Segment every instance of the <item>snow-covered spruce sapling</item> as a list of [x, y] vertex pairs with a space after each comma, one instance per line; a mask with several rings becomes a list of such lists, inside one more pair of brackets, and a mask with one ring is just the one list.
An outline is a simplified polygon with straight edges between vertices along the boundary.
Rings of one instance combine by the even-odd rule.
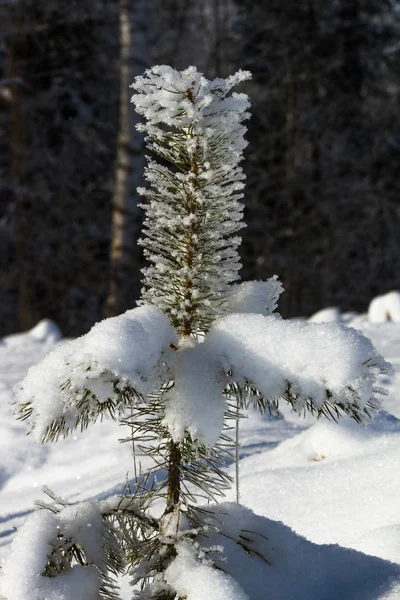
[[[250, 77], [242, 70], [230, 78], [209, 81], [192, 66], [181, 73], [164, 66], [154, 67], [135, 80], [133, 103], [146, 122], [139, 129], [144, 132], [151, 155], [146, 171], [147, 187], [140, 192], [148, 198], [142, 243], [150, 266], [145, 269], [141, 305], [123, 315], [97, 323], [86, 336], [61, 345], [30, 371], [15, 392], [21, 417], [29, 419], [38, 438], [47, 443], [107, 416], [129, 425], [137, 450], [153, 459], [153, 468], [138, 477], [122, 495], [103, 500], [71, 504], [56, 496], [21, 527], [5, 567], [2, 588], [8, 600], [78, 599], [121, 598], [116, 580], [119, 573], [130, 571], [134, 597], [196, 600], [201, 589], [208, 598], [249, 598], [230, 568], [229, 556], [224, 560], [224, 544], [250, 555], [260, 568], [273, 569], [268, 560], [268, 544], [264, 537], [264, 552], [258, 550], [257, 533], [224, 528], [224, 522], [235, 509], [225, 504], [221, 513], [215, 503], [232, 481], [222, 466], [234, 448], [228, 427], [237, 401], [243, 407], [275, 411], [284, 400], [298, 413], [308, 411], [337, 418], [344, 413], [363, 423], [379, 408], [377, 376], [391, 369], [362, 334], [340, 325], [285, 321], [273, 313], [282, 288], [276, 276], [266, 282], [237, 283], [239, 265], [237, 232], [243, 227], [241, 201], [244, 175], [239, 164], [246, 144], [244, 136], [249, 104], [247, 95], [230, 92], [234, 86]], [[151, 509], [156, 501], [161, 515], [157, 519]], [[14, 575], [17, 564], [23, 576]]]

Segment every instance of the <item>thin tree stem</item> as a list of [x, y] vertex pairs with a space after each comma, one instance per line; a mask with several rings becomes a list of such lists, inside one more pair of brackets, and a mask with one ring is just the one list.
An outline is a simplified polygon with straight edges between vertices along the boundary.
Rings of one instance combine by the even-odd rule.
[[132, 438], [132, 443], [133, 459], [134, 471], [135, 483], [137, 486], [138, 480], [137, 463], [136, 459], [136, 455], [135, 442], [133, 436]]
[[181, 452], [179, 444], [171, 440], [170, 445], [169, 461], [168, 472], [168, 480], [167, 503], [167, 507], [166, 512], [170, 512], [179, 504], [180, 496], [180, 476]]
[[[181, 461], [182, 457], [179, 444], [171, 440], [170, 447], [168, 474], [168, 480], [167, 503], [166, 513], [171, 512], [179, 507], [180, 497], [180, 491]], [[182, 337], [189, 337], [193, 332], [192, 282], [191, 277], [186, 275], [184, 281], [184, 293], [185, 313], [182, 319], [181, 330]], [[189, 227], [186, 245], [185, 260], [185, 264], [189, 271], [192, 267], [195, 248], [196, 221], [194, 220]], [[194, 154], [189, 168], [190, 178], [190, 182], [194, 189], [198, 190], [198, 165]], [[196, 203], [194, 195], [190, 194], [188, 201], [188, 209], [189, 215], [196, 213]], [[193, 92], [190, 87], [187, 91], [187, 98], [193, 103]]]
[[236, 446], [235, 450], [236, 472], [236, 502], [238, 505], [240, 500], [239, 489], [239, 421], [240, 417], [239, 410], [240, 396], [238, 393], [236, 397], [237, 402], [236, 407], [236, 428], [235, 434], [236, 434], [235, 438]]

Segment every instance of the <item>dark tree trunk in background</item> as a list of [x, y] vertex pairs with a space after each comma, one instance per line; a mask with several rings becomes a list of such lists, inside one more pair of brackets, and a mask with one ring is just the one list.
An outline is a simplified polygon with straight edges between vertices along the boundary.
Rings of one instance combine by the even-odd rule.
[[360, 97], [364, 78], [364, 70], [362, 64], [362, 53], [365, 48], [363, 36], [363, 26], [361, 20], [359, 0], [340, 0], [339, 19], [339, 36], [342, 48], [342, 63], [340, 71], [341, 76], [341, 80], [344, 90], [348, 92], [350, 97]]
[[18, 275], [18, 301], [17, 316], [20, 329], [24, 330], [33, 327], [42, 316], [39, 302], [36, 296], [38, 292], [30, 275], [28, 266], [34, 259], [38, 252], [36, 245], [35, 238], [32, 234], [32, 224], [35, 218], [35, 209], [34, 194], [31, 189], [33, 165], [32, 160], [32, 121], [34, 117], [31, 111], [32, 106], [29, 101], [32, 90], [30, 86], [30, 58], [34, 48], [32, 40], [37, 23], [30, 21], [28, 30], [28, 25], [24, 15], [27, 8], [26, 4], [21, 1], [13, 7], [13, 29], [9, 38], [8, 51], [8, 76], [13, 83], [11, 89], [11, 134], [12, 156], [12, 176], [15, 207], [15, 237], [16, 263]]
[[147, 36], [148, 19], [147, 0], [139, 0], [133, 4], [130, 0], [120, 0], [119, 22], [120, 26], [120, 87], [119, 128], [117, 142], [117, 158], [112, 206], [112, 221], [108, 293], [105, 309], [105, 316], [109, 317], [117, 315], [133, 307], [134, 301], [138, 299], [140, 291], [140, 276], [141, 254], [138, 242], [141, 225], [142, 211], [138, 206], [139, 198], [136, 189], [141, 182], [144, 166], [144, 152], [143, 135], [136, 131], [137, 116], [130, 101], [133, 91], [130, 87], [135, 76], [142, 73], [147, 64], [148, 49]]

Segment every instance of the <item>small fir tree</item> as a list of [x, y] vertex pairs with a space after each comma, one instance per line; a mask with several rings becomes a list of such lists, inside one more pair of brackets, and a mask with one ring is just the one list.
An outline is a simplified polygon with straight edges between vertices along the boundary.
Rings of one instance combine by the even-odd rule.
[[[192, 66], [181, 73], [165, 66], [150, 69], [133, 83], [135, 109], [146, 118], [143, 130], [151, 153], [146, 171], [148, 186], [140, 191], [148, 199], [142, 243], [149, 265], [144, 272], [141, 306], [95, 325], [86, 336], [61, 345], [30, 371], [15, 392], [21, 418], [29, 419], [33, 430], [42, 442], [54, 441], [107, 415], [128, 425], [137, 448], [153, 460], [153, 468], [138, 476], [122, 495], [103, 500], [71, 504], [49, 492], [52, 502], [44, 504], [20, 530], [4, 570], [3, 589], [9, 600], [73, 599], [96, 600], [121, 598], [116, 578], [129, 570], [135, 598], [168, 600], [199, 597], [193, 590], [206, 581], [209, 598], [248, 598], [223, 559], [225, 543], [232, 544], [268, 569], [268, 540], [260, 551], [256, 533], [224, 525], [234, 508], [224, 507], [225, 518], [215, 504], [232, 482], [223, 465], [236, 449], [228, 429], [238, 407], [275, 411], [283, 399], [298, 413], [309, 411], [336, 419], [344, 413], [363, 423], [379, 408], [377, 376], [391, 369], [366, 338], [356, 331], [336, 324], [309, 324], [305, 322], [287, 322], [272, 314], [282, 287], [276, 276], [266, 282], [237, 283], [239, 267], [237, 232], [243, 227], [241, 201], [244, 175], [239, 165], [246, 143], [244, 122], [248, 117], [249, 98], [230, 90], [251, 75], [241, 71], [229, 78], [209, 81]], [[17, 583], [12, 573], [17, 560], [23, 566], [24, 575]], [[162, 505], [161, 517], [154, 517], [151, 510], [156, 500]]]

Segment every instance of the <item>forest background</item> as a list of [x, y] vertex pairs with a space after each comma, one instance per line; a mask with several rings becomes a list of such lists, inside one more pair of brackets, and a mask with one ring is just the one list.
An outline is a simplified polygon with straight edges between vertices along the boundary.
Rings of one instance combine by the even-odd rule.
[[136, 189], [141, 183], [144, 164], [143, 137], [134, 130], [137, 119], [130, 101], [132, 79], [153, 64], [168, 64], [179, 70], [194, 63], [208, 78], [225, 77], [242, 67], [253, 72], [253, 80], [242, 87], [252, 101], [245, 169], [247, 175], [245, 228], [241, 250], [243, 279], [265, 279], [277, 273], [286, 288], [279, 310], [286, 317], [310, 314], [323, 306], [336, 305], [345, 310], [366, 311], [364, 303], [378, 294], [400, 287], [400, 5], [394, 0], [171, 0], [0, 0], [0, 336], [33, 327], [41, 318], [52, 318], [69, 337], [84, 333], [100, 318], [118, 314], [133, 306], [139, 295], [142, 252], [137, 244], [142, 216]]

